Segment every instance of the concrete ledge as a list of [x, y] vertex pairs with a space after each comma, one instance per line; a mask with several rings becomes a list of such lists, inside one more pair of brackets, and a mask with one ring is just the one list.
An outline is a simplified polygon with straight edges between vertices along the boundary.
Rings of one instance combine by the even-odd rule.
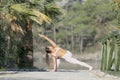
[[40, 71], [42, 72], [38, 71], [31, 72], [19, 71], [4, 71], [0, 72], [0, 80], [120, 80], [120, 77], [118, 77], [110, 75], [104, 73], [99, 71], [100, 70], [87, 71], [89, 70], [61, 70], [58, 72], [44, 72]]

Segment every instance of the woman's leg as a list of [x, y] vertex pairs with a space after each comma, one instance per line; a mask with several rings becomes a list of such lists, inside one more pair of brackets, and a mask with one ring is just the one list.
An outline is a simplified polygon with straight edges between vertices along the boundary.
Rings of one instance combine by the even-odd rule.
[[73, 64], [76, 64], [89, 68], [89, 70], [92, 70], [92, 66], [91, 66], [86, 63], [80, 61], [72, 57], [68, 58], [65, 58], [66, 61]]
[[68, 62], [74, 64], [76, 64], [89, 68], [89, 70], [92, 70], [92, 66], [91, 66], [86, 63], [80, 61], [72, 57], [72, 53], [68, 52], [66, 56], [65, 54], [65, 57], [62, 57]]

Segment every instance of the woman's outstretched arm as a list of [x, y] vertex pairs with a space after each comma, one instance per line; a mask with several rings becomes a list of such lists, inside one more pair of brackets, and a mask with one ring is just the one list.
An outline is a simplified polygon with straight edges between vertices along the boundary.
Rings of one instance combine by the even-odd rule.
[[53, 47], [57, 47], [57, 44], [46, 36], [41, 34], [39, 34], [39, 36], [47, 40]]

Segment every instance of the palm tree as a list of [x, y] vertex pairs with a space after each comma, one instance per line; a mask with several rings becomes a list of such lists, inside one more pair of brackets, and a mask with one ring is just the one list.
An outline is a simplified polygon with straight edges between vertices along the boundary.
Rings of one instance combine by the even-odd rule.
[[[8, 47], [8, 54], [10, 49], [11, 45], [10, 47], [11, 38], [10, 31], [16, 35], [18, 36], [22, 35], [21, 40], [21, 44], [19, 46], [20, 51], [19, 52], [19, 59], [18, 63], [19, 62], [18, 66], [21, 68], [29, 68], [33, 67], [33, 41], [32, 36], [33, 38], [32, 31], [32, 24], [35, 22], [41, 25], [42, 25], [44, 21], [45, 22], [50, 24], [53, 21], [47, 16], [46, 16], [44, 12], [46, 12], [44, 8], [44, 6], [45, 0], [31, 0], [27, 1], [21, 0], [12, 0], [8, 1], [10, 0], [5, 1], [1, 0], [1, 5], [2, 3], [1, 7], [2, 7], [0, 10], [2, 11], [1, 15], [4, 17], [1, 19], [7, 20], [8, 25], [6, 26], [9, 26], [9, 29], [7, 29], [7, 33]], [[7, 2], [7, 6], [6, 4]]]
[[[44, 21], [48, 23], [52, 22], [51, 21], [50, 17], [49, 19], [48, 17], [37, 10], [33, 9], [30, 9], [26, 7], [28, 5], [26, 4], [14, 4], [16, 5], [12, 5], [11, 8], [12, 9], [16, 12], [19, 12], [22, 16], [22, 20], [19, 20], [20, 22], [26, 24], [24, 25], [20, 25], [23, 26], [22, 31], [23, 29], [22, 33], [25, 35], [22, 37], [22, 44], [21, 46], [23, 53], [20, 53], [23, 55], [20, 57], [23, 57], [19, 60], [21, 61], [19, 65], [21, 67], [28, 67], [26, 68], [33, 66], [33, 40], [32, 36], [33, 38], [32, 31], [32, 27], [33, 21], [38, 22], [36, 23], [42, 24], [43, 22]], [[26, 55], [25, 53], [26, 51]]]

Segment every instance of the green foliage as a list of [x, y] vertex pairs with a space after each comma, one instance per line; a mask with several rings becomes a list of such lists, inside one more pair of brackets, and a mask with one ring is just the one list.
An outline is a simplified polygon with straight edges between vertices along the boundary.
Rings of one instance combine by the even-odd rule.
[[[17, 36], [15, 35], [19, 33], [12, 34], [15, 32], [10, 30], [10, 21], [14, 21], [17, 25], [17, 26], [21, 27], [26, 29], [26, 24], [27, 26], [26, 20], [32, 20], [30, 24], [33, 24], [33, 33], [35, 40], [34, 40], [36, 48], [40, 47], [38, 46], [40, 45], [36, 42], [45, 43], [45, 45], [47, 45], [44, 41], [40, 41], [37, 35], [39, 31], [45, 34], [50, 36], [50, 38], [54, 40], [60, 44], [64, 47], [74, 52], [75, 51], [78, 53], [90, 46], [94, 45], [97, 40], [103, 38], [111, 32], [120, 28], [116, 28], [116, 26], [119, 26], [120, 18], [120, 9], [118, 4], [114, 5], [113, 1], [111, 0], [88, 0], [84, 2], [80, 2], [79, 0], [72, 1], [68, 1], [63, 7], [64, 11], [64, 14], [60, 8], [55, 3], [55, 1], [60, 1], [58, 0], [2, 0], [0, 7], [0, 33], [4, 33], [0, 35], [0, 41], [1, 39], [0, 48], [0, 61], [1, 63], [3, 58], [9, 57], [5, 54], [7, 50], [6, 48], [7, 46], [7, 41], [6, 37], [10, 34], [11, 40], [11, 54], [10, 58], [15, 64], [12, 65], [16, 66], [17, 64], [17, 57], [24, 53], [22, 49], [20, 49], [21, 39], [21, 35]], [[51, 23], [52, 18], [52, 25], [49, 25], [44, 22]], [[6, 16], [5, 17], [6, 14], [10, 14], [9, 16], [7, 15], [7, 18], [5, 18]], [[81, 48], [81, 44], [83, 44], [82, 47], [84, 48]], [[39, 24], [37, 24], [33, 22], [37, 22]], [[36, 28], [36, 26], [40, 28], [41, 29]], [[18, 53], [20, 50], [21, 54]], [[22, 24], [20, 25], [17, 24]], [[1, 66], [2, 63], [0, 65]]]
[[26, 6], [29, 6], [25, 3], [21, 4], [15, 4], [11, 6], [11, 9], [16, 10], [14, 11], [22, 14], [20, 15], [24, 14], [22, 15], [30, 16], [30, 20], [31, 19], [36, 22], [40, 24], [44, 22], [42, 21], [48, 22], [46, 23], [51, 23], [52, 20], [48, 17], [39, 11], [34, 9], [31, 9]]
[[[59, 27], [59, 30], [57, 34], [58, 37], [61, 37], [62, 44], [63, 43], [67, 40], [64, 38], [71, 38], [67, 41], [69, 42], [73, 42], [71, 41], [70, 41], [73, 36], [74, 40], [75, 49], [77, 49], [79, 45], [78, 42], [76, 45], [76, 41], [80, 41], [79, 37], [82, 36], [85, 38], [83, 43], [84, 45], [93, 44], [98, 40], [103, 38], [107, 35], [113, 31], [115, 31], [117, 29], [116, 18], [116, 13], [117, 12], [113, 11], [113, 1], [111, 0], [88, 0], [84, 2], [75, 1], [71, 2], [68, 2], [63, 8], [67, 11], [63, 11], [65, 12], [65, 14], [62, 19], [61, 24]], [[84, 48], [86, 47], [88, 46], [84, 46]]]
[[[120, 32], [116, 31], [114, 32], [107, 37], [107, 38], [102, 41], [103, 46], [102, 53], [101, 68], [101, 70], [105, 71], [109, 71], [114, 70], [115, 71], [119, 71], [119, 66], [120, 66], [119, 62], [120, 58], [120, 50], [119, 52], [120, 48], [120, 44], [119, 46], [120, 42], [120, 38], [119, 33]], [[116, 67], [113, 67], [114, 66]]]
[[113, 11], [116, 12], [116, 17], [117, 15], [116, 19], [117, 17], [117, 23], [119, 27], [120, 25], [120, 4], [119, 0], [113, 0], [114, 2], [113, 7]]
[[[120, 40], [119, 33], [119, 28], [118, 30], [113, 32], [107, 36], [102, 40], [103, 46], [104, 48], [106, 44], [107, 45], [108, 42], [109, 44], [106, 48], [106, 49], [103, 48], [102, 56], [101, 65], [101, 70], [106, 71], [111, 71], [111, 69], [115, 71], [119, 71], [120, 69], [119, 70], [120, 66], [120, 62], [119, 64], [120, 58], [120, 48], [119, 44]], [[119, 14], [120, 10], [120, 6], [118, 5], [120, 5], [120, 1], [118, 0], [112, 0], [114, 1], [113, 8], [114, 13], [115, 11], [117, 21], [116, 24], [117, 26], [116, 27], [120, 25], [120, 12]], [[107, 50], [107, 52], [103, 52], [106, 50]], [[115, 66], [114, 67], [114, 68], [111, 67]]]
[[[47, 23], [51, 23], [52, 21], [52, 19], [47, 16], [50, 15], [48, 16], [54, 15], [55, 18], [59, 13], [60, 11], [56, 9], [60, 9], [55, 6], [50, 5], [49, 4], [49, 3], [52, 4], [52, 0], [51, 1], [45, 0], [4, 0], [1, 1], [0, 10], [0, 25], [1, 33], [3, 33], [4, 31], [4, 37], [2, 37], [3, 34], [0, 34], [0, 39], [2, 42], [0, 48], [0, 62], [2, 62], [4, 63], [0, 63], [0, 67], [1, 69], [4, 65], [4, 68], [15, 68], [22, 67], [22, 68], [26, 66], [28, 67], [32, 67], [32, 60], [27, 60], [28, 58], [28, 51], [32, 57], [33, 48], [32, 43], [33, 39], [32, 30], [32, 25], [37, 23], [41, 25], [41, 24], [43, 25]], [[47, 5], [49, 5], [48, 12], [49, 10], [52, 14], [47, 13], [46, 9], [45, 11], [45, 6]], [[2, 39], [5, 40], [6, 43], [3, 44], [4, 40], [3, 42]], [[20, 32], [24, 33], [21, 36]], [[3, 61], [3, 58], [6, 60]], [[31, 61], [31, 62], [27, 62], [27, 61]], [[3, 57], [2, 59], [2, 56], [5, 56]], [[53, 12], [54, 10], [54, 13], [52, 13]], [[53, 6], [51, 7], [49, 6]], [[3, 54], [4, 52], [4, 55]]]

